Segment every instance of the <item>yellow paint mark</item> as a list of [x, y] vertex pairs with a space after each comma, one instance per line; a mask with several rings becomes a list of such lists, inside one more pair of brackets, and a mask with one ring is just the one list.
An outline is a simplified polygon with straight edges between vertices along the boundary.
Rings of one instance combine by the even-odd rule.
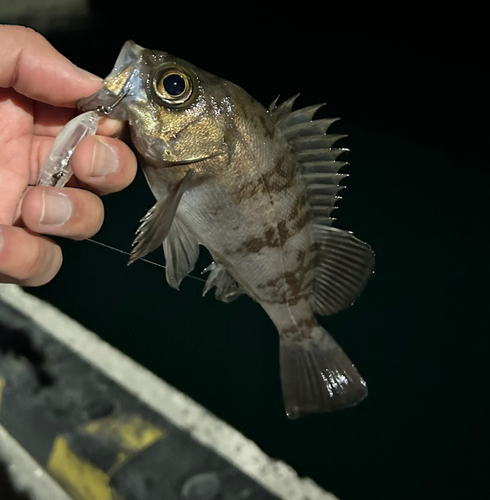
[[59, 435], [55, 441], [48, 464], [48, 471], [53, 475], [75, 500], [114, 500], [113, 492], [109, 484], [110, 477], [100, 469], [94, 466], [87, 460], [76, 455], [70, 448], [65, 438]]
[[2, 398], [3, 394], [3, 390], [6, 382], [4, 378], [0, 376], [0, 410], [1, 408]]
[[113, 464], [107, 472], [111, 477], [118, 470], [135, 454], [147, 448], [157, 441], [165, 436], [165, 432], [161, 429], [146, 421], [137, 415], [121, 415], [115, 418], [108, 418], [90, 422], [81, 427], [80, 431], [104, 440], [112, 449], [118, 450]]
[[165, 431], [144, 420], [140, 416], [130, 415], [122, 415], [116, 418], [103, 419], [88, 423], [80, 429], [86, 433], [100, 436], [102, 435], [116, 446], [123, 452], [138, 452], [148, 447], [158, 440], [165, 436]]
[[110, 485], [110, 478], [135, 455], [165, 436], [165, 431], [144, 420], [139, 415], [120, 415], [116, 417], [110, 417], [87, 423], [79, 427], [76, 432], [79, 436], [84, 434], [90, 439], [96, 439], [103, 444], [108, 451], [114, 453], [113, 463], [105, 470], [98, 468], [89, 461], [89, 457], [83, 457], [78, 455], [71, 450], [67, 441], [63, 436], [58, 436], [55, 441], [48, 464], [48, 470], [76, 500], [122, 500], [118, 494]]

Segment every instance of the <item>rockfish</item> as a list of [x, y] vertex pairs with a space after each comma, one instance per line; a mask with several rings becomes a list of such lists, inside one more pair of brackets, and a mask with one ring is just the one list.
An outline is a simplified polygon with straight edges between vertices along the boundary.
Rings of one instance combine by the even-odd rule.
[[99, 92], [80, 101], [81, 111], [96, 110], [129, 123], [132, 143], [139, 154], [148, 183], [157, 201], [142, 220], [134, 243], [130, 263], [162, 245], [166, 260], [166, 280], [175, 289], [194, 267], [201, 244], [208, 249], [213, 259], [203, 293], [214, 287], [217, 298], [227, 303], [244, 293], [261, 305], [276, 326], [280, 339], [280, 364], [283, 398], [287, 414], [291, 419], [310, 413], [331, 411], [354, 405], [367, 396], [366, 384], [352, 363], [329, 333], [317, 321], [314, 314], [331, 315], [351, 305], [364, 287], [374, 268], [374, 255], [370, 247], [347, 231], [333, 228], [331, 215], [344, 174], [338, 172], [346, 163], [337, 159], [346, 149], [332, 147], [343, 135], [325, 133], [336, 118], [312, 120], [321, 104], [293, 110], [294, 97], [278, 105], [276, 99], [267, 110], [241, 88], [164, 52], [147, 50], [128, 40], [123, 47], [112, 71]]

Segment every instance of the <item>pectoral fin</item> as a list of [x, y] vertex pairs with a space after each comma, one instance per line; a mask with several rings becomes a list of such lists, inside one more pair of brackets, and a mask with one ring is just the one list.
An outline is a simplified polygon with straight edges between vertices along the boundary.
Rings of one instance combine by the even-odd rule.
[[166, 198], [159, 201], [153, 206], [141, 220], [141, 224], [136, 233], [136, 237], [133, 243], [133, 248], [128, 265], [143, 257], [158, 247], [165, 239], [169, 234], [176, 212], [178, 206], [183, 194], [190, 186], [192, 182], [192, 171], [188, 171], [182, 180], [175, 186], [171, 189]]
[[199, 245], [196, 237], [192, 234], [184, 223], [176, 216], [174, 219], [169, 232], [164, 241], [163, 246], [166, 262], [166, 278], [169, 285], [178, 290], [181, 280], [193, 270], [199, 254]]

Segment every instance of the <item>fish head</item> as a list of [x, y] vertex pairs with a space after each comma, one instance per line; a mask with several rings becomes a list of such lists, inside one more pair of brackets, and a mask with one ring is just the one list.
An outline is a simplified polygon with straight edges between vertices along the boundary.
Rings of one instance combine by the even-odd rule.
[[227, 89], [231, 84], [206, 72], [183, 60], [165, 52], [145, 49], [132, 41], [127, 41], [120, 52], [113, 70], [105, 79], [101, 90], [91, 96], [81, 99], [78, 104], [80, 111], [96, 110], [115, 119], [128, 121], [132, 142], [143, 158], [145, 165], [159, 168], [198, 162], [207, 159], [228, 154], [229, 146], [228, 142], [231, 116], [233, 107]]

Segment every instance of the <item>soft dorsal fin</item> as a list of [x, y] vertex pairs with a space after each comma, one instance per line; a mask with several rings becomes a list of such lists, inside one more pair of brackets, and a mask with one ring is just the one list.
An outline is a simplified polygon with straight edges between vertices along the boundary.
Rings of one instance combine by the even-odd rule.
[[301, 177], [305, 185], [310, 212], [314, 223], [314, 237], [318, 247], [311, 303], [314, 311], [319, 314], [330, 315], [351, 305], [363, 289], [374, 268], [374, 254], [369, 245], [356, 238], [352, 233], [331, 227], [333, 220], [331, 214], [339, 197], [338, 192], [344, 187], [339, 184], [347, 175], [338, 171], [348, 163], [336, 159], [349, 149], [332, 147], [338, 140], [347, 136], [340, 134], [327, 134], [328, 127], [339, 118], [313, 120], [314, 115], [324, 104], [311, 106], [292, 111], [297, 95], [277, 106], [277, 98], [270, 106], [269, 113], [277, 129], [288, 142], [292, 154], [297, 162]]
[[322, 225], [315, 225], [315, 238], [319, 243], [311, 303], [314, 312], [321, 315], [330, 315], [340, 311], [353, 304], [365, 286], [374, 269], [375, 256], [370, 246], [357, 238], [350, 232]]

